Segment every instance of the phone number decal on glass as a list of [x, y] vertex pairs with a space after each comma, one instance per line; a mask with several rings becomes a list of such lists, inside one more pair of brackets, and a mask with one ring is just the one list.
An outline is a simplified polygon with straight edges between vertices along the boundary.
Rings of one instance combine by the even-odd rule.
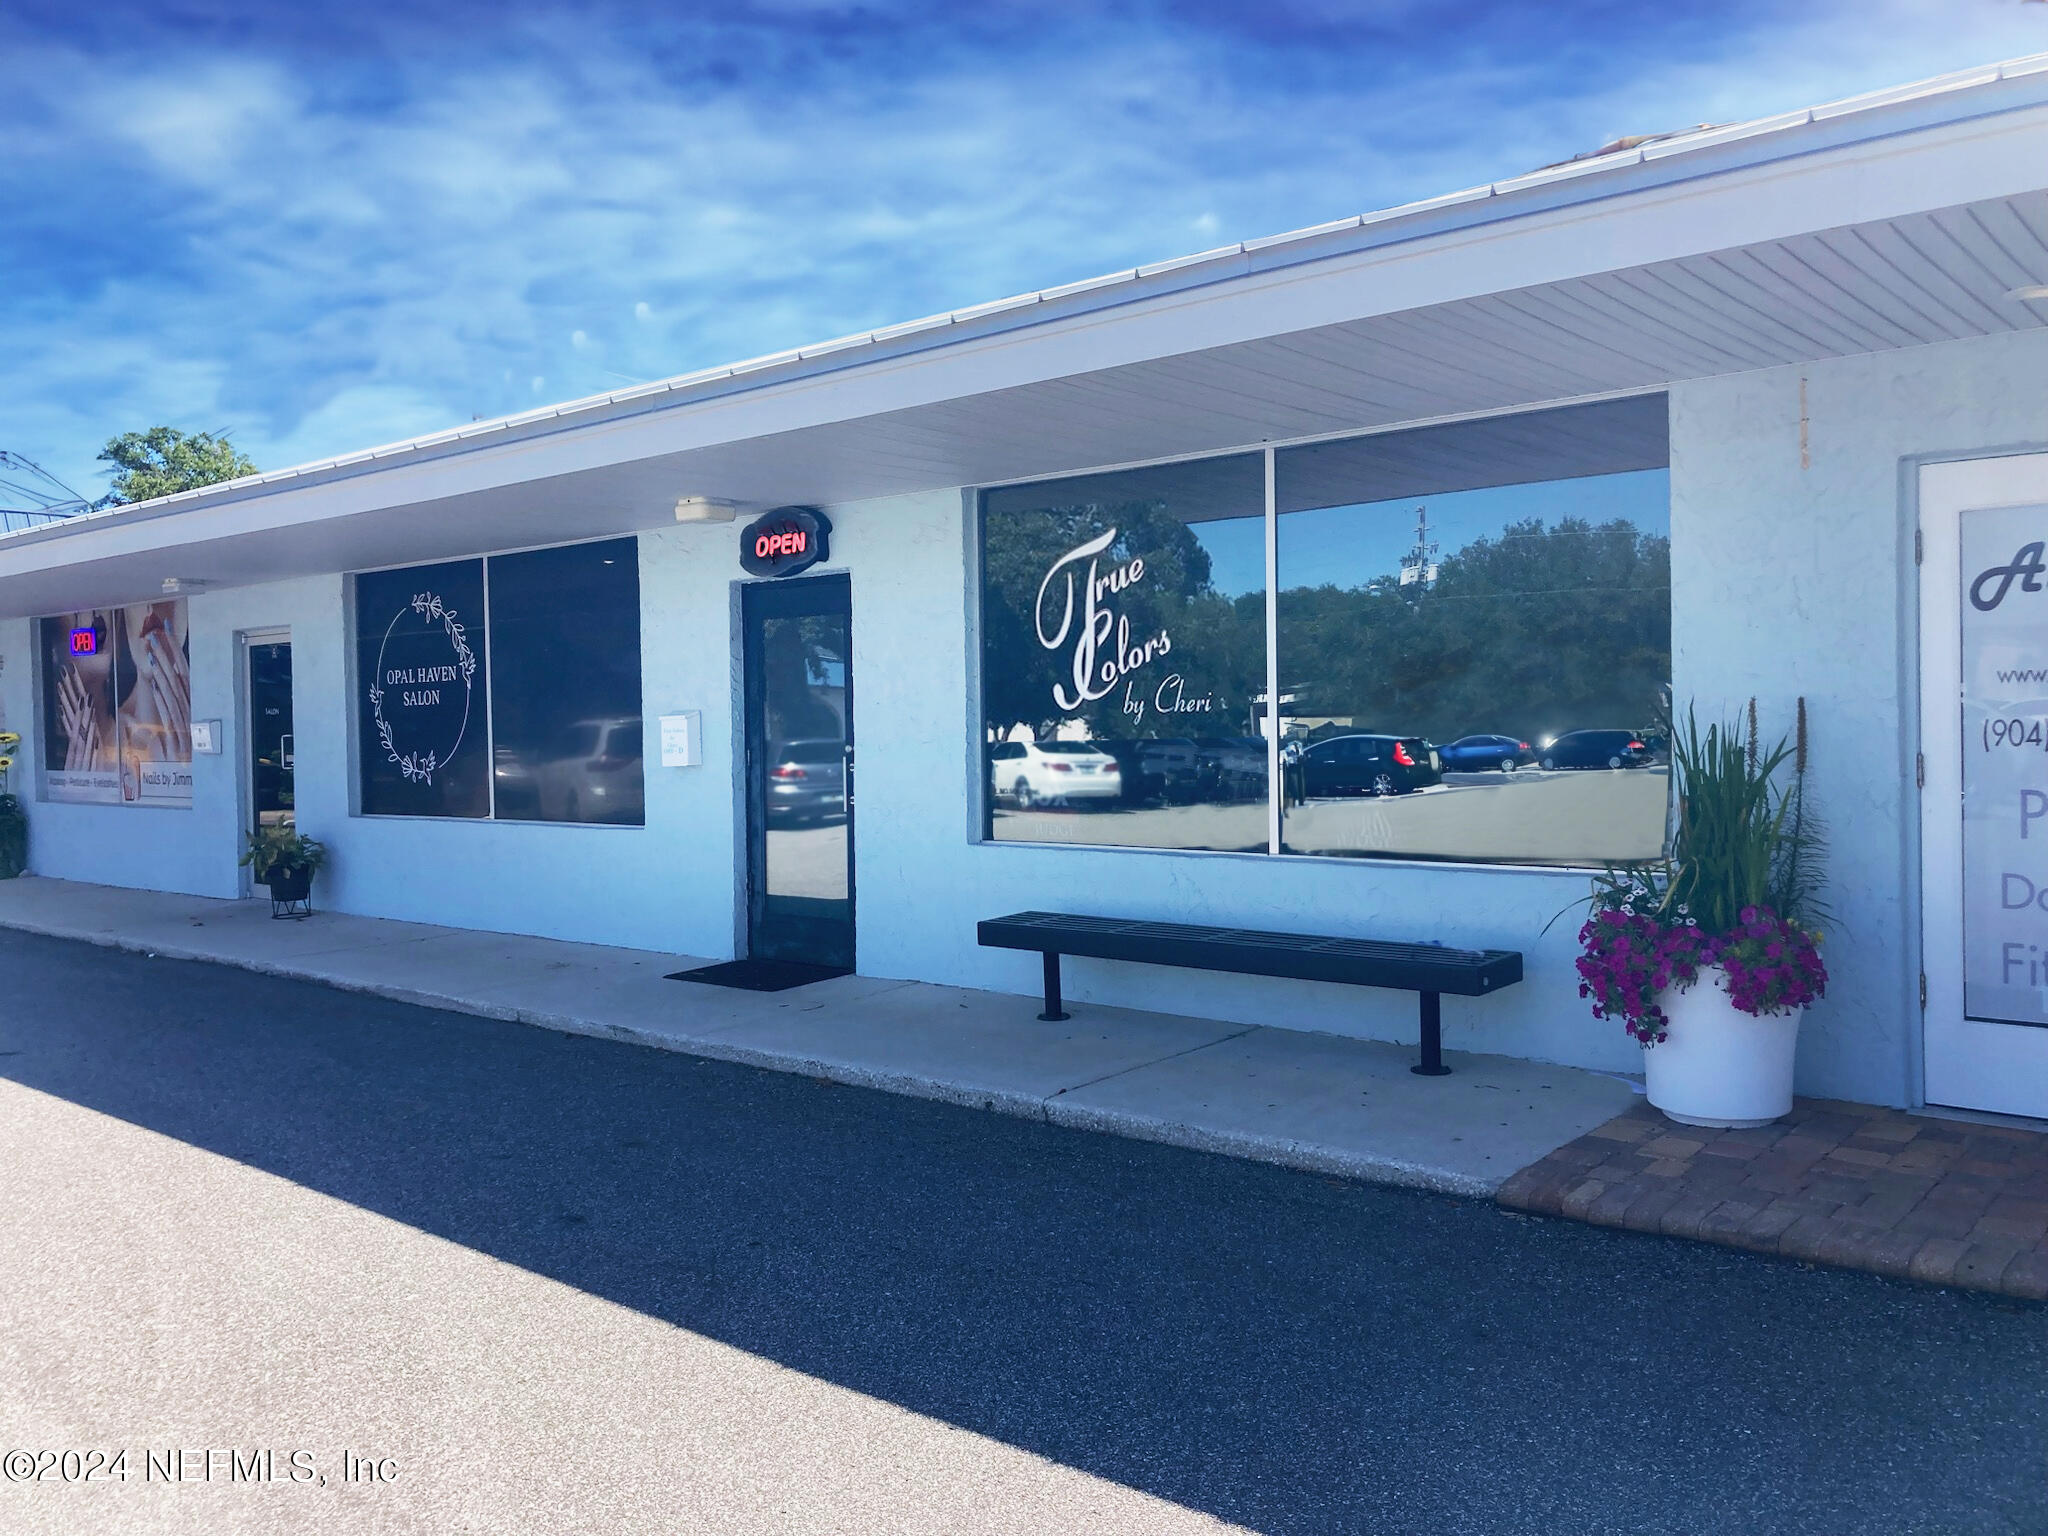
[[1986, 719], [1982, 726], [1982, 749], [1987, 752], [1999, 747], [2048, 752], [2048, 717], [2006, 717]]

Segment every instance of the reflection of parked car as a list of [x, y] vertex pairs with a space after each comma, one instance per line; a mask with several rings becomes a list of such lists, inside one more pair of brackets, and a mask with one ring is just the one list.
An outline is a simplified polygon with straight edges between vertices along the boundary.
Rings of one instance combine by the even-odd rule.
[[1156, 783], [1158, 796], [1172, 803], [1190, 803], [1200, 797], [1200, 755], [1194, 741], [1183, 738], [1156, 738], [1138, 743], [1141, 769], [1148, 783]]
[[548, 820], [640, 824], [644, 818], [641, 718], [634, 716], [579, 721], [566, 728], [551, 745], [544, 760], [533, 767], [532, 776], [540, 817]]
[[995, 796], [1010, 798], [1021, 810], [1042, 802], [1065, 803], [1119, 799], [1122, 793], [1122, 778], [1116, 759], [1089, 742], [1051, 740], [1039, 742], [1000, 742], [991, 749], [991, 786]]
[[766, 786], [766, 808], [770, 822], [819, 821], [845, 815], [845, 743], [838, 738], [787, 741], [772, 746]]
[[495, 815], [502, 819], [541, 819], [541, 813], [533, 765], [516, 749], [500, 743], [494, 751], [494, 775]]
[[1617, 730], [1580, 730], [1563, 734], [1546, 745], [1539, 756], [1544, 769], [1624, 768], [1642, 766], [1651, 761], [1651, 751], [1642, 738], [1629, 731]]
[[1492, 771], [1513, 772], [1517, 767], [1535, 762], [1535, 755], [1529, 743], [1512, 737], [1488, 734], [1467, 735], [1439, 749], [1445, 771]]
[[1195, 743], [1195, 796], [1204, 801], [1262, 800], [1267, 796], [1268, 756], [1266, 741], [1256, 738], [1206, 738]]
[[1305, 796], [1312, 797], [1367, 794], [1390, 795], [1412, 792], [1441, 782], [1441, 762], [1435, 750], [1423, 738], [1376, 735], [1350, 735], [1326, 739], [1309, 747], [1300, 754], [1298, 769]]
[[1121, 799], [1128, 805], [1141, 805], [1163, 799], [1164, 783], [1147, 772], [1144, 751], [1151, 743], [1134, 739], [1113, 739], [1093, 738], [1087, 744], [1113, 759], [1119, 775]]

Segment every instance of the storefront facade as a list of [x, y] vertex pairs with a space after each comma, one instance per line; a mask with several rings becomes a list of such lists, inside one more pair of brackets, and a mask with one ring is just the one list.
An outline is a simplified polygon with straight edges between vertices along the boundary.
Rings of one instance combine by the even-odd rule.
[[[1808, 702], [1815, 792], [1833, 827], [1829, 998], [1807, 1016], [1798, 1086], [1812, 1095], [2048, 1113], [2048, 1066], [2022, 996], [1987, 1033], [1964, 989], [1979, 915], [1996, 946], [2028, 942], [2013, 917], [1971, 908], [1969, 834], [1923, 815], [1923, 776], [1975, 769], [1923, 721], [1925, 584], [1976, 577], [1969, 536], [1930, 574], [1924, 494], [1967, 530], [1965, 512], [2048, 501], [2047, 304], [2013, 296], [2048, 277], [2048, 71], [2016, 68], [1644, 152], [667, 386], [0, 539], [0, 721], [30, 737], [32, 867], [38, 875], [223, 897], [244, 894], [244, 829], [286, 810], [333, 851], [319, 902], [350, 912], [719, 958], [753, 953], [1027, 995], [1032, 959], [975, 947], [976, 919], [1036, 907], [1523, 950], [1527, 980], [1509, 997], [1446, 1004], [1446, 1045], [1627, 1073], [1637, 1048], [1578, 999], [1572, 961], [1588, 867], [1657, 850], [1669, 803], [1656, 715], [1664, 694], [1718, 717], [1754, 698], [1772, 731]], [[1412, 999], [1329, 986], [1074, 962], [1075, 1000], [1399, 1040], [1413, 1037]]]

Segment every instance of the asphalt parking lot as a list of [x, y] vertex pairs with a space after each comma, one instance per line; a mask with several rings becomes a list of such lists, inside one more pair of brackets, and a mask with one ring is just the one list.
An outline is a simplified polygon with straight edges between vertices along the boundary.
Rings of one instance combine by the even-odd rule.
[[406, 1475], [318, 1507], [283, 1489], [0, 1486], [0, 1527], [10, 1530], [572, 1530], [1249, 1529], [1274, 1532], [2032, 1532], [2048, 1528], [2048, 1310], [1675, 1242], [1510, 1216], [1486, 1204], [1367, 1186], [364, 997], [246, 973], [0, 933], [10, 1007], [0, 1030], [0, 1160], [11, 1196], [0, 1216], [0, 1445], [292, 1442], [390, 1452]]

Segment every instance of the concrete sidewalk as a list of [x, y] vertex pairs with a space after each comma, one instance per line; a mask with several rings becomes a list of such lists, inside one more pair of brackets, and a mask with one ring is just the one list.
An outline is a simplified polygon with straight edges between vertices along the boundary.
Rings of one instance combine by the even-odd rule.
[[1605, 1075], [1504, 1057], [1447, 1052], [1453, 1076], [1427, 1079], [1409, 1073], [1414, 1047], [1084, 1005], [1065, 1024], [1040, 1023], [1037, 999], [852, 975], [782, 993], [752, 993], [664, 979], [704, 959], [321, 912], [304, 921], [272, 922], [267, 900], [225, 901], [29, 877], [0, 883], [0, 926], [174, 958], [227, 964], [434, 1007], [610, 1038], [1100, 1131], [1357, 1178], [1489, 1198], [1512, 1174], [1628, 1110], [1637, 1100], [1629, 1084]]

